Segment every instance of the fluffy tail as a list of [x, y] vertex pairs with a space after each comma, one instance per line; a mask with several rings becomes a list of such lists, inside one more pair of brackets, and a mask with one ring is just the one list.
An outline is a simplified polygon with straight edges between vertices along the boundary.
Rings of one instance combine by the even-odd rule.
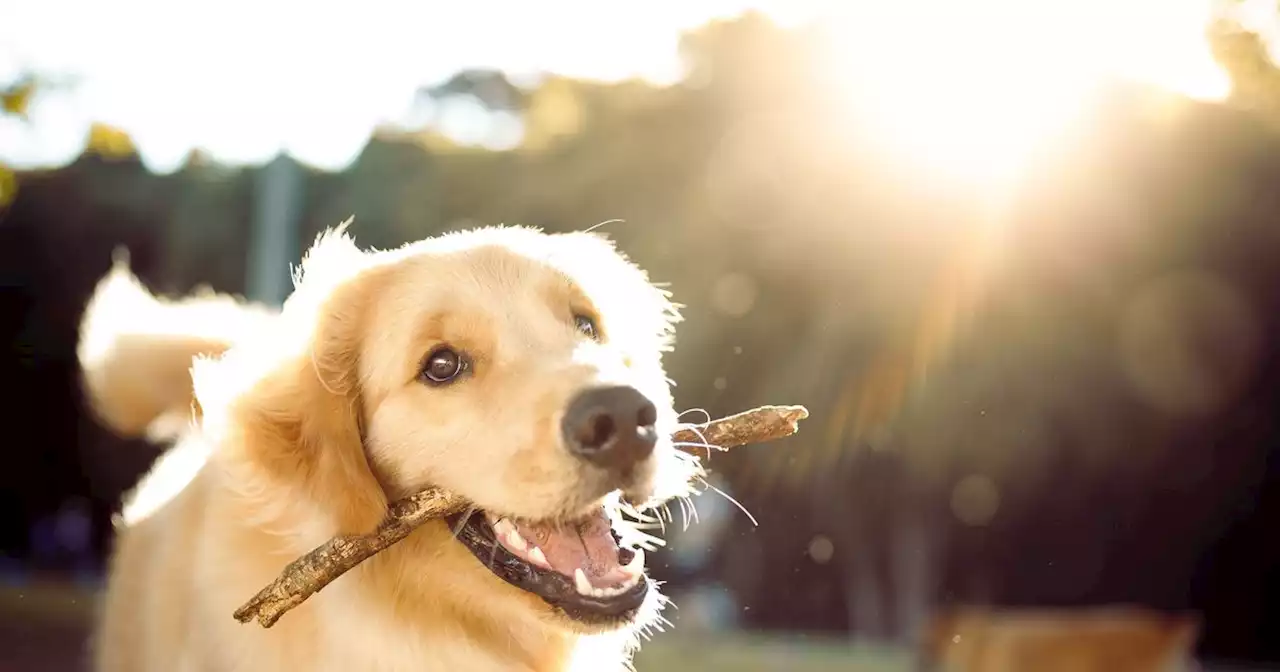
[[203, 289], [176, 301], [156, 297], [131, 273], [126, 253], [118, 252], [111, 271], [98, 283], [82, 318], [77, 352], [90, 408], [110, 429], [126, 437], [165, 433], [187, 424], [201, 413], [193, 395], [190, 371], [193, 359], [201, 355], [216, 356], [249, 337], [276, 313], [268, 308]]

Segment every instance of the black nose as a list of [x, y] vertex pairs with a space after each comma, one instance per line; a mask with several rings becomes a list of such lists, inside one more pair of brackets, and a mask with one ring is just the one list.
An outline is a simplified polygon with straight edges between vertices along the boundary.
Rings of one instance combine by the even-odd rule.
[[654, 449], [657, 439], [655, 428], [656, 408], [641, 392], [629, 386], [616, 386], [589, 389], [578, 394], [570, 403], [562, 421], [562, 431], [569, 450], [576, 455], [603, 468], [621, 471], [648, 457]]

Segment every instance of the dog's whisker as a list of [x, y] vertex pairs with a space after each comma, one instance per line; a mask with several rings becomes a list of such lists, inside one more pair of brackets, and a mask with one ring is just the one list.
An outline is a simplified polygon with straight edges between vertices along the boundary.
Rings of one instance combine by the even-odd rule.
[[661, 521], [654, 519], [648, 519], [648, 520], [632, 522], [628, 521], [631, 527], [640, 530], [662, 529]]
[[625, 223], [626, 220], [614, 218], [616, 219], [605, 220], [589, 227], [582, 232], [584, 233], [590, 233], [609, 224], [616, 223]]
[[456, 540], [467, 523], [472, 515], [478, 510], [473, 504], [462, 515], [452, 531], [452, 537]]
[[693, 426], [689, 428], [695, 435], [697, 435], [704, 443], [708, 442], [701, 428], [697, 426]]
[[693, 522], [696, 524], [700, 524], [700, 521], [698, 513], [696, 509], [696, 504], [692, 497], [686, 496], [683, 498], [687, 501], [692, 514]]
[[723, 452], [725, 448], [704, 442], [674, 442], [672, 445], [676, 447], [703, 448], [706, 450], [705, 459], [709, 460], [713, 451], [719, 452]]
[[686, 444], [695, 447], [703, 447], [707, 449], [707, 459], [710, 459], [711, 449], [719, 450], [723, 450], [723, 448], [710, 443], [699, 427], [695, 425], [683, 425], [682, 428], [687, 429], [693, 433], [701, 440], [701, 444], [690, 442]]
[[619, 507], [621, 511], [640, 522], [651, 522], [655, 520], [655, 515], [642, 511], [631, 503], [619, 500]]
[[490, 556], [487, 563], [488, 568], [491, 570], [493, 569], [496, 558], [496, 554], [500, 543], [495, 539], [491, 545], [491, 549]]
[[677, 419], [681, 419], [686, 415], [690, 413], [702, 413], [705, 419], [701, 422], [696, 424], [709, 423], [712, 419], [710, 414], [705, 408], [691, 408], [677, 414]]
[[673, 442], [672, 446], [679, 447], [698, 447], [712, 449], [719, 451], [725, 450], [720, 446], [703, 442]]
[[[665, 545], [665, 540], [647, 533], [642, 530], [653, 526], [651, 525], [639, 524], [631, 521], [619, 515], [614, 521], [615, 529], [619, 537], [619, 545], [623, 547], [635, 546], [650, 551]], [[624, 508], [620, 507], [621, 511], [625, 512]]]
[[711, 484], [704, 479], [700, 479], [703, 485], [719, 494], [745, 514], [754, 526], [758, 526], [758, 522], [750, 512], [738, 501], [720, 489]]

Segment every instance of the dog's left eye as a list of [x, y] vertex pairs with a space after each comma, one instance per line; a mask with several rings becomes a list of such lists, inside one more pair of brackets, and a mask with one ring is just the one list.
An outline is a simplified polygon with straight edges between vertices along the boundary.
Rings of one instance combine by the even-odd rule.
[[445, 346], [434, 351], [424, 360], [420, 374], [423, 381], [437, 385], [445, 384], [451, 382], [467, 370], [468, 362], [465, 356]]
[[574, 316], [575, 324], [575, 328], [584, 335], [593, 340], [599, 340], [599, 332], [595, 322], [591, 317], [579, 314]]

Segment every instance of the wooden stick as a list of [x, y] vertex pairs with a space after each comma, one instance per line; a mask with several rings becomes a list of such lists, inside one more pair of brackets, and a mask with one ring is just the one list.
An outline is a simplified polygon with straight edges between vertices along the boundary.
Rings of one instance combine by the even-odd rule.
[[[363, 561], [403, 539], [424, 522], [463, 512], [469, 505], [463, 498], [435, 487], [391, 503], [386, 517], [372, 533], [361, 535], [345, 535], [336, 537], [287, 565], [276, 579], [234, 612], [234, 617], [243, 624], [255, 619], [262, 627], [269, 628], [284, 614]], [[672, 438], [681, 449], [690, 452], [710, 446], [721, 450], [790, 436], [798, 431], [798, 422], [809, 415], [803, 406], [764, 406], [703, 424], [681, 429]]]

